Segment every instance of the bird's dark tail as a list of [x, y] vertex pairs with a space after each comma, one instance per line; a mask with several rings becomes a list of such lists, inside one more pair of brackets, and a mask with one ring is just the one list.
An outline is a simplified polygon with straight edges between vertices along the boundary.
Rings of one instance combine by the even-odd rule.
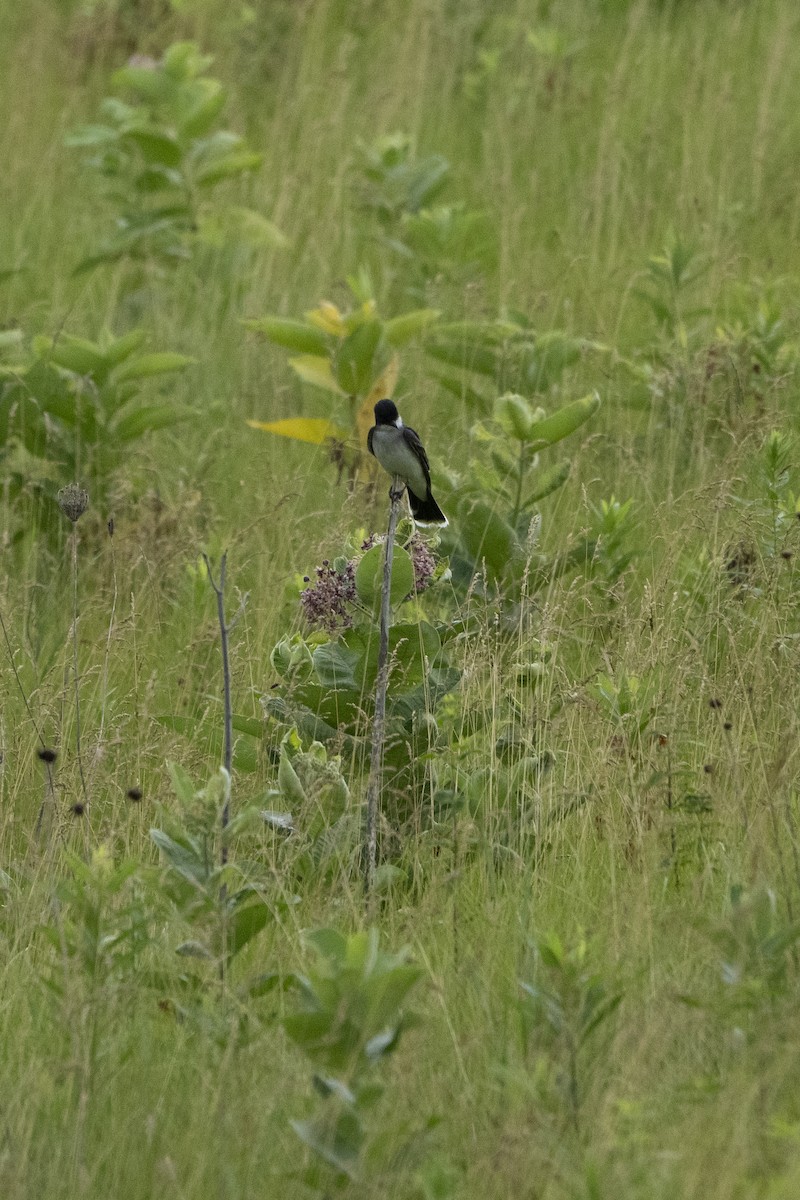
[[408, 488], [408, 494], [411, 511], [415, 521], [421, 524], [431, 524], [448, 525], [448, 520], [429, 491], [427, 498], [422, 499]]

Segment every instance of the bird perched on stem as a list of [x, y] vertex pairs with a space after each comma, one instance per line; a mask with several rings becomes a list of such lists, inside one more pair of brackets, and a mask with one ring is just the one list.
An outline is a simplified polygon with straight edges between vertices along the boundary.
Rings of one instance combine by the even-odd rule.
[[388, 474], [400, 479], [407, 489], [411, 511], [415, 521], [421, 524], [437, 524], [445, 526], [449, 523], [431, 493], [430, 469], [427, 455], [418, 435], [413, 429], [404, 425], [394, 401], [382, 398], [374, 407], [375, 424], [368, 433], [368, 448]]

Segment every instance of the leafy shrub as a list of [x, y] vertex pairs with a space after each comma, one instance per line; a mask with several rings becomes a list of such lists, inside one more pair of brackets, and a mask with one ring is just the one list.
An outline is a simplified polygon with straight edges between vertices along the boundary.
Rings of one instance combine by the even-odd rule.
[[140, 394], [150, 381], [161, 383], [187, 368], [195, 360], [174, 352], [144, 352], [145, 331], [136, 329], [118, 338], [105, 330], [96, 343], [64, 332], [53, 338], [38, 336], [27, 346], [21, 332], [13, 329], [0, 346], [0, 457], [12, 483], [12, 492], [54, 489], [57, 481], [83, 479], [89, 486], [95, 506], [102, 507], [114, 477], [135, 443], [151, 432], [174, 425], [190, 415], [189, 407], [165, 401], [149, 402]]
[[172, 44], [160, 62], [135, 57], [112, 77], [116, 91], [131, 97], [130, 103], [115, 96], [102, 101], [100, 122], [77, 129], [67, 138], [67, 145], [92, 151], [85, 165], [106, 180], [108, 198], [117, 207], [116, 229], [77, 269], [84, 270], [125, 257], [159, 259], [165, 263], [190, 257], [193, 243], [198, 239], [213, 244], [228, 232], [273, 247], [286, 243], [281, 233], [256, 210], [232, 206], [214, 206], [209, 199], [217, 185], [258, 169], [263, 157], [250, 149], [242, 135], [215, 127], [226, 103], [226, 93], [220, 82], [206, 76], [213, 59], [200, 53], [194, 42]]

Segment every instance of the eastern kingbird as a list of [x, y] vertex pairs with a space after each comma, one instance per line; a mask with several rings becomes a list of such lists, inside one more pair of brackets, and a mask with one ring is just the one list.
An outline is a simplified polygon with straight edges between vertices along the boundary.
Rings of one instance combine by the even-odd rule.
[[404, 425], [393, 400], [383, 399], [374, 406], [375, 424], [368, 433], [368, 448], [388, 474], [401, 478], [407, 489], [411, 511], [415, 521], [421, 524], [448, 524], [447, 519], [432, 496], [430, 484], [430, 470], [427, 455], [416, 431]]

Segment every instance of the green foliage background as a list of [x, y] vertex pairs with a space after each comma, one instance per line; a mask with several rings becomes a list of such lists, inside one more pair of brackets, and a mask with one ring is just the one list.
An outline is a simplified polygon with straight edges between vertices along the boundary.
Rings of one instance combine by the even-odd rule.
[[[405, 831], [375, 920], [389, 946], [407, 945], [423, 976], [413, 995], [416, 1014], [370, 1111], [369, 1154], [345, 1186], [360, 1196], [787, 1198], [800, 1192], [797, 998], [798, 820], [798, 413], [800, 18], [793, 0], [584, 0], [505, 2], [290, 0], [5, 0], [0, 14], [0, 329], [46, 338], [145, 329], [148, 348], [194, 359], [170, 380], [169, 402], [196, 415], [132, 444], [104, 495], [78, 525], [83, 759], [91, 805], [83, 820], [75, 747], [68, 530], [45, 535], [6, 474], [0, 511], [2, 646], [0, 673], [1, 1194], [5, 1197], [300, 1196], [335, 1185], [304, 1175], [294, 1121], [314, 1110], [308, 1068], [280, 1021], [293, 1010], [291, 978], [310, 958], [303, 930], [364, 928], [356, 865], [337, 850], [285, 852], [277, 835], [244, 829], [241, 857], [263, 864], [257, 893], [271, 917], [226, 976], [230, 947], [210, 890], [194, 912], [160, 867], [148, 830], [180, 822], [166, 761], [204, 782], [220, 765], [219, 645], [213, 599], [198, 556], [229, 548], [229, 582], [251, 597], [232, 634], [234, 704], [239, 720], [232, 803], [257, 810], [279, 770], [259, 699], [277, 680], [269, 650], [299, 627], [297, 578], [384, 522], [384, 496], [338, 486], [324, 450], [255, 432], [245, 421], [328, 415], [328, 399], [300, 383], [281, 355], [242, 325], [267, 313], [297, 318], [325, 298], [348, 307], [347, 277], [367, 267], [384, 316], [427, 305], [455, 321], [522, 312], [539, 331], [559, 330], [606, 347], [571, 364], [554, 398], [560, 403], [598, 389], [604, 402], [573, 455], [569, 482], [542, 503], [542, 547], [555, 557], [592, 529], [607, 549], [591, 569], [555, 574], [537, 597], [534, 622], [464, 600], [459, 657], [464, 681], [440, 717], [456, 748], [439, 766], [441, 791], [466, 795], [463, 808]], [[287, 241], [207, 240], [169, 268], [153, 257], [77, 274], [116, 212], [65, 137], [94, 118], [114, 69], [186, 38], [198, 42], [229, 94], [224, 121], [264, 157], [260, 170], [219, 185], [223, 203], [257, 210]], [[468, 270], [410, 271], [354, 189], [355, 147], [399, 130], [452, 165], [444, 197], [487, 217], [496, 251]], [[469, 454], [475, 415], [433, 381], [422, 344], [410, 344], [395, 396], [424, 439], [439, 479]], [[174, 948], [207, 938], [216, 949], [207, 972], [175, 982]], [[35, 833], [45, 783], [34, 725], [60, 752], [42, 833]], [[246, 991], [239, 984], [272, 973], [287, 985]]]

